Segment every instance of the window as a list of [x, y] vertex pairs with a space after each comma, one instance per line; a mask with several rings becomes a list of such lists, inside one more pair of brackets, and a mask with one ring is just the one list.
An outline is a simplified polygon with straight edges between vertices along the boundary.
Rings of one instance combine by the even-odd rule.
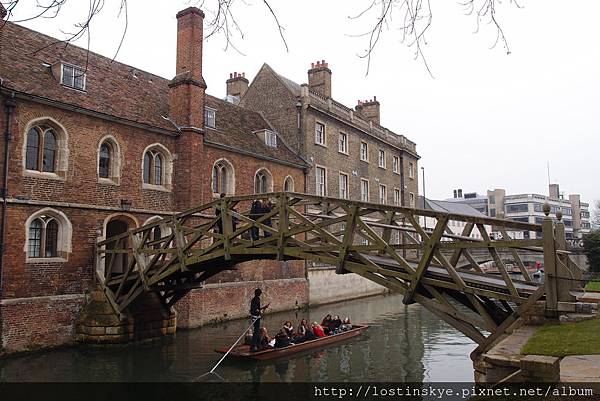
[[326, 196], [326, 169], [322, 167], [317, 166], [315, 172], [316, 170], [316, 195], [321, 196]]
[[361, 141], [360, 146], [360, 160], [368, 162], [368, 144], [365, 142]]
[[347, 134], [339, 132], [339, 144], [338, 148], [339, 152], [344, 154], [348, 154], [348, 139]]
[[400, 189], [394, 188], [394, 205], [399, 205], [401, 204], [400, 200], [401, 196], [401, 192]]
[[390, 243], [393, 244], [400, 244], [400, 231], [398, 230], [392, 230], [391, 233], [391, 238]]
[[348, 175], [344, 173], [340, 172], [339, 175], [339, 194], [340, 198], [345, 199], [349, 198], [348, 197]]
[[171, 183], [172, 161], [171, 155], [165, 147], [159, 144], [154, 144], [147, 148], [143, 157], [143, 183], [147, 185], [160, 186], [169, 189]]
[[321, 123], [317, 122], [315, 124], [315, 143], [324, 146], [326, 146], [326, 140], [325, 125]]
[[26, 223], [26, 255], [28, 259], [54, 258], [66, 256], [66, 253], [70, 251], [70, 242], [71, 226], [65, 215], [52, 209], [47, 208], [41, 210], [29, 217]]
[[409, 162], [408, 165], [408, 175], [410, 179], [414, 179], [414, 164], [411, 162]]
[[103, 143], [100, 148], [99, 161], [99, 177], [104, 178], [110, 178], [110, 168], [111, 154], [112, 152], [109, 143]]
[[265, 130], [265, 142], [267, 146], [276, 148], [277, 146], [277, 136], [275, 132], [267, 130], [266, 132]]
[[415, 197], [414, 193], [410, 193], [409, 195], [409, 199], [410, 205], [411, 207], [415, 207]]
[[224, 193], [229, 196], [235, 192], [234, 173], [233, 167], [229, 162], [224, 159], [222, 159], [215, 162], [213, 166], [212, 173], [212, 189], [213, 195]]
[[398, 156], [393, 156], [392, 168], [393, 172], [399, 174], [400, 172], [400, 160]]
[[[491, 205], [495, 204], [495, 197], [494, 195], [490, 195], [489, 200], [489, 202]], [[541, 209], [540, 210], [541, 212]]]
[[266, 193], [272, 191], [272, 178], [271, 174], [264, 168], [257, 171], [255, 175], [255, 193]]
[[528, 204], [524, 203], [520, 204], [512, 204], [506, 205], [506, 212], [509, 213], [513, 213], [528, 212]]
[[205, 126], [208, 127], [215, 128], [216, 126], [216, 110], [207, 107], [206, 106], [204, 110], [204, 114]]
[[366, 202], [370, 201], [369, 200], [369, 181], [364, 179], [361, 179], [361, 201]]
[[284, 181], [284, 191], [287, 192], [293, 192], [294, 190], [294, 182], [292, 177], [291, 176], [287, 176]]
[[496, 215], [496, 209], [490, 209], [490, 217], [494, 217], [495, 219]]
[[378, 164], [380, 168], [386, 168], [386, 162], [385, 151], [380, 149], [378, 155]]
[[26, 169], [44, 172], [55, 172], [56, 166], [57, 141], [55, 132], [51, 127], [35, 126], [27, 132], [26, 165]]
[[388, 203], [387, 202], [387, 187], [384, 185], [380, 184], [379, 187], [379, 203], [384, 204]]
[[70, 65], [62, 64], [61, 84], [75, 89], [81, 90], [85, 90], [86, 75], [84, 70]]

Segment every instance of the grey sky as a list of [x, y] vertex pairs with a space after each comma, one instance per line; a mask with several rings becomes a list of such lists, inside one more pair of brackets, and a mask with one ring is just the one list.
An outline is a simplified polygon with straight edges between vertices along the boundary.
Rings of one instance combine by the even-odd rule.
[[[600, 3], [592, 0], [574, 2], [567, 7], [563, 1], [553, 0], [536, 1], [522, 0], [523, 9], [501, 5], [499, 17], [513, 52], [508, 57], [501, 47], [489, 49], [495, 38], [495, 29], [485, 25], [474, 35], [475, 19], [464, 15], [456, 1], [432, 0], [433, 23], [427, 36], [428, 45], [424, 49], [435, 78], [431, 79], [421, 61], [413, 60], [413, 50], [399, 43], [400, 33], [394, 24], [385, 34], [374, 55], [369, 76], [365, 77], [366, 62], [356, 56], [366, 47], [366, 39], [349, 36], [365, 31], [372, 19], [352, 20], [347, 16], [357, 14], [368, 0], [338, 1], [271, 1], [284, 27], [290, 51], [286, 52], [272, 20], [260, 0], [248, 0], [249, 7], [237, 1], [235, 11], [245, 36], [235, 38], [235, 44], [246, 55], [241, 55], [231, 48], [225, 52], [223, 36], [211, 37], [204, 46], [204, 75], [210, 94], [221, 97], [225, 94], [225, 81], [231, 71], [244, 72], [250, 80], [265, 61], [282, 75], [301, 83], [307, 81], [306, 72], [311, 62], [325, 58], [333, 72], [333, 98], [353, 107], [358, 99], [376, 98], [381, 102], [382, 124], [416, 142], [426, 174], [427, 196], [435, 198], [450, 198], [453, 188], [484, 193], [487, 188], [502, 187], [511, 193], [532, 192], [547, 194], [546, 162], [550, 162], [551, 178], [567, 193], [580, 193], [586, 203], [600, 198], [598, 151], [600, 147], [600, 121], [598, 117], [600, 102], [600, 25], [595, 21], [600, 12]], [[117, 60], [168, 78], [174, 75], [176, 30], [175, 13], [191, 3], [183, 0], [157, 2], [129, 0], [129, 29]], [[107, 56], [113, 56], [120, 39], [122, 21], [116, 20], [118, 1], [112, 1], [92, 25], [91, 50]], [[60, 29], [71, 30], [71, 23], [86, 14], [87, 2], [69, 2], [60, 18], [31, 21], [23, 25], [62, 38]], [[206, 0], [206, 5], [214, 5], [216, 1]], [[21, 10], [32, 12], [24, 4]]]

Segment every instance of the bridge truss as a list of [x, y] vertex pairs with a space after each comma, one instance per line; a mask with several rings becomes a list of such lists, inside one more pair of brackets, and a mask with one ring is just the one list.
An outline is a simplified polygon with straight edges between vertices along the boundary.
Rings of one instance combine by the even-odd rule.
[[[564, 238], [564, 224], [556, 224], [548, 217], [539, 225], [506, 220], [442, 213], [434, 211], [293, 193], [272, 193], [223, 198], [97, 243], [95, 276], [114, 310], [120, 315], [145, 291], [157, 292], [167, 306], [172, 306], [192, 289], [198, 288], [209, 278], [242, 262], [259, 259], [302, 260], [334, 265], [338, 274], [355, 273], [404, 295], [403, 303], [419, 303], [477, 343], [476, 355], [487, 350], [529, 309], [539, 300], [546, 300], [547, 311], [556, 311], [558, 300], [569, 300], [569, 292], [580, 277], [579, 269], [570, 261]], [[526, 253], [543, 257], [546, 274], [545, 284], [535, 283], [521, 256]], [[274, 202], [271, 212], [251, 216], [249, 209], [252, 201], [268, 198]], [[543, 239], [512, 239], [508, 233], [518, 231], [543, 231]], [[252, 229], [267, 233], [253, 240], [251, 234]], [[454, 234], [450, 227], [464, 225], [461, 234]], [[489, 235], [489, 226], [503, 235], [493, 238]], [[494, 266], [495, 273], [485, 272], [490, 264]]]

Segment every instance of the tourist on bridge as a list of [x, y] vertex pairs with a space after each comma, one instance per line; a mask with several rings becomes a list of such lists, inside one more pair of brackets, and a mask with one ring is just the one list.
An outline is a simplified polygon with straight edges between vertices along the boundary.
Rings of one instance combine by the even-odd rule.
[[[256, 220], [261, 217], [263, 213], [262, 210], [262, 205], [261, 200], [257, 199], [252, 202], [250, 210], [250, 214], [249, 217], [254, 220]], [[254, 240], [258, 240], [259, 238], [259, 228], [255, 226], [251, 226], [251, 239]]]
[[[265, 199], [262, 203], [262, 212], [263, 214], [267, 214], [271, 212], [273, 208], [273, 204], [272, 203], [269, 199]], [[266, 219], [265, 219], [263, 223], [265, 225], [269, 227], [272, 227], [272, 221], [270, 217]], [[265, 238], [270, 237], [271, 237], [271, 233], [265, 230], [264, 229], [264, 234]]]
[[[222, 210], [221, 212], [220, 205], [219, 205], [215, 207], [215, 215], [218, 219], [216, 225], [216, 232], [220, 234], [223, 234], [223, 222], [221, 218]], [[219, 197], [221, 199], [227, 196], [225, 193], [221, 193]]]
[[251, 348], [252, 352], [258, 351], [260, 345], [261, 335], [260, 337], [261, 327], [261, 318], [264, 310], [266, 310], [270, 305], [270, 303], [261, 308], [260, 296], [262, 293], [261, 289], [257, 288], [254, 293], [255, 295], [252, 299], [250, 305], [250, 312], [251, 318], [253, 322], [253, 334]]

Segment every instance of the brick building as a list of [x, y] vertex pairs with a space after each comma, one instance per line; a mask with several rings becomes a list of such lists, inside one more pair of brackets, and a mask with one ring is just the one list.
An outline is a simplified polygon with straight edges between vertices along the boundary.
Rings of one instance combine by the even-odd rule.
[[[375, 97], [371, 100], [361, 101], [352, 109], [334, 100], [332, 96], [332, 72], [325, 60], [312, 64], [307, 76], [308, 84], [299, 84], [277, 73], [265, 63], [250, 84], [243, 74], [234, 74], [227, 82], [227, 94], [230, 99], [238, 98], [241, 105], [260, 112], [270, 121], [289, 146], [306, 160], [310, 167], [307, 175], [305, 192], [314, 194], [372, 202], [415, 207], [418, 195], [418, 156], [415, 143], [380, 125], [380, 103]], [[335, 276], [332, 267], [320, 266], [320, 271], [309, 272], [311, 290], [310, 303], [324, 302], [381, 291], [381, 287], [353, 275]]]
[[[202, 35], [203, 13], [194, 7], [178, 12], [176, 75], [171, 81], [74, 46], [57, 45], [55, 39], [9, 22], [0, 27], [0, 119], [3, 135], [0, 152], [3, 160], [2, 256], [0, 270], [0, 354], [72, 342], [75, 321], [84, 301], [84, 294], [93, 282], [94, 245], [96, 241], [209, 201], [218, 193], [238, 194], [282, 190], [285, 185], [303, 189], [306, 163], [280, 139], [274, 128], [258, 113], [205, 94], [206, 85], [202, 76]], [[281, 310], [306, 304], [309, 296], [305, 269], [303, 262], [260, 261], [214, 277], [202, 289], [194, 290], [177, 304], [179, 327], [193, 327], [210, 321], [247, 315], [247, 300], [259, 281], [267, 286], [266, 296]], [[161, 226], [156, 235], [165, 235], [170, 228]]]

